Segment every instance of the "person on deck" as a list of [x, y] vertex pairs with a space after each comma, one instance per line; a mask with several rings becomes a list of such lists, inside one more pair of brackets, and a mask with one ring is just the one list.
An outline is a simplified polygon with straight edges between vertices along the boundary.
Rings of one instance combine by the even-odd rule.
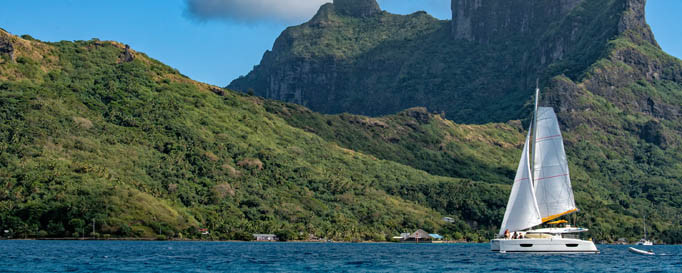
[[506, 229], [504, 233], [504, 237], [507, 239], [510, 239], [510, 235], [511, 235], [508, 229]]

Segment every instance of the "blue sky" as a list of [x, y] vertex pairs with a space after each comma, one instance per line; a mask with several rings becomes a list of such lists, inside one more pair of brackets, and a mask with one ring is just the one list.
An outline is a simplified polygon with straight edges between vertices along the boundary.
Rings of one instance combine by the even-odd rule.
[[[270, 49], [276, 38], [286, 26], [299, 24], [312, 16], [318, 5], [328, 0], [146, 0], [95, 1], [87, 0], [24, 0], [20, 1], [0, 0], [0, 27], [14, 34], [28, 34], [43, 41], [78, 40], [87, 40], [94, 38], [119, 41], [128, 44], [133, 48], [167, 64], [196, 80], [225, 87], [232, 79], [249, 72], [254, 65], [258, 64], [265, 50]], [[663, 49], [672, 55], [682, 58], [682, 30], [679, 17], [682, 13], [682, 0], [648, 0], [647, 19]], [[379, 0], [381, 7], [390, 12], [404, 14], [420, 10], [425, 10], [436, 17], [446, 19], [450, 17], [450, 0]], [[276, 5], [258, 6], [260, 2], [286, 3], [280, 6]]]

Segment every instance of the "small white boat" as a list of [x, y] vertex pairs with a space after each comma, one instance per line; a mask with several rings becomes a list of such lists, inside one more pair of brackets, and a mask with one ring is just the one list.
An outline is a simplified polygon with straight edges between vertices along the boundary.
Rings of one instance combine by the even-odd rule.
[[637, 245], [652, 246], [653, 244], [653, 242], [649, 240], [645, 239], [642, 239], [635, 244]]
[[647, 239], [646, 222], [646, 217], [644, 217], [643, 228], [644, 226], [644, 238], [637, 242], [636, 245], [652, 246], [653, 244], [653, 242]]
[[655, 255], [655, 253], [651, 250], [647, 251], [638, 249], [631, 247], [629, 247], [629, 251], [637, 254], [646, 255]]

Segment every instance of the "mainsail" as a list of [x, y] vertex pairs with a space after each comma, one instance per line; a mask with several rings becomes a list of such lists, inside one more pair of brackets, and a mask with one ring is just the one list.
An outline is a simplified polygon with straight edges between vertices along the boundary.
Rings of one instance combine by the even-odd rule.
[[534, 189], [531, 181], [529, 160], [530, 130], [524, 145], [523, 153], [519, 163], [502, 224], [499, 235], [503, 235], [505, 230], [514, 231], [526, 229], [538, 225], [542, 223], [540, 213], [536, 202]]
[[567, 160], [564, 148], [563, 141], [557, 118], [552, 108], [548, 107], [539, 107], [537, 111], [536, 117], [534, 162], [533, 166], [534, 170], [534, 181], [535, 197], [542, 220], [544, 222], [550, 221], [564, 215], [577, 211], [572, 190]]
[[[538, 107], [539, 89], [536, 89], [534, 117], [525, 142], [523, 152], [518, 167], [515, 179], [509, 199], [500, 231], [501, 236], [505, 230], [514, 231], [526, 229], [552, 220], [578, 210], [575, 204], [570, 178], [569, 170], [561, 133], [556, 115], [552, 107]], [[533, 154], [528, 156], [530, 150]]]

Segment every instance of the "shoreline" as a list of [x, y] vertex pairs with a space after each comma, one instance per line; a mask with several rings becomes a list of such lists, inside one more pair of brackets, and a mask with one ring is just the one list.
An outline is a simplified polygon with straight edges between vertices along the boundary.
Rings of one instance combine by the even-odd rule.
[[241, 242], [264, 243], [349, 243], [372, 244], [400, 244], [404, 243], [421, 244], [450, 244], [473, 243], [477, 242], [455, 241], [445, 241], [423, 242], [419, 243], [411, 242], [399, 242], [385, 241], [381, 242], [373, 241], [337, 241], [315, 240], [302, 240], [280, 241], [258, 241], [254, 240], [250, 241], [230, 240], [216, 240], [194, 239], [164, 239], [162, 240], [154, 238], [95, 238], [91, 237], [79, 238], [66, 237], [62, 238], [0, 238], [0, 241], [156, 241], [163, 242], [161, 241], [172, 242]]
[[[151, 242], [155, 241], [158, 242], [211, 242], [234, 243], [323, 243], [336, 244], [341, 243], [364, 244], [483, 244], [488, 242], [447, 241], [440, 241], [416, 243], [414, 242], [394, 242], [386, 241], [382, 242], [370, 241], [331, 241], [309, 240], [276, 241], [257, 241], [221, 240], [184, 239], [173, 239], [161, 240], [153, 238], [110, 238], [106, 239], [100, 238], [74, 238], [66, 237], [64, 238], [13, 238], [9, 239], [5, 238], [0, 238], [0, 241], [106, 241]], [[608, 243], [604, 244], [596, 244], [599, 245], [636, 245], [634, 244], [627, 244]], [[657, 244], [653, 246], [674, 245], [678, 245], [676, 244]]]

